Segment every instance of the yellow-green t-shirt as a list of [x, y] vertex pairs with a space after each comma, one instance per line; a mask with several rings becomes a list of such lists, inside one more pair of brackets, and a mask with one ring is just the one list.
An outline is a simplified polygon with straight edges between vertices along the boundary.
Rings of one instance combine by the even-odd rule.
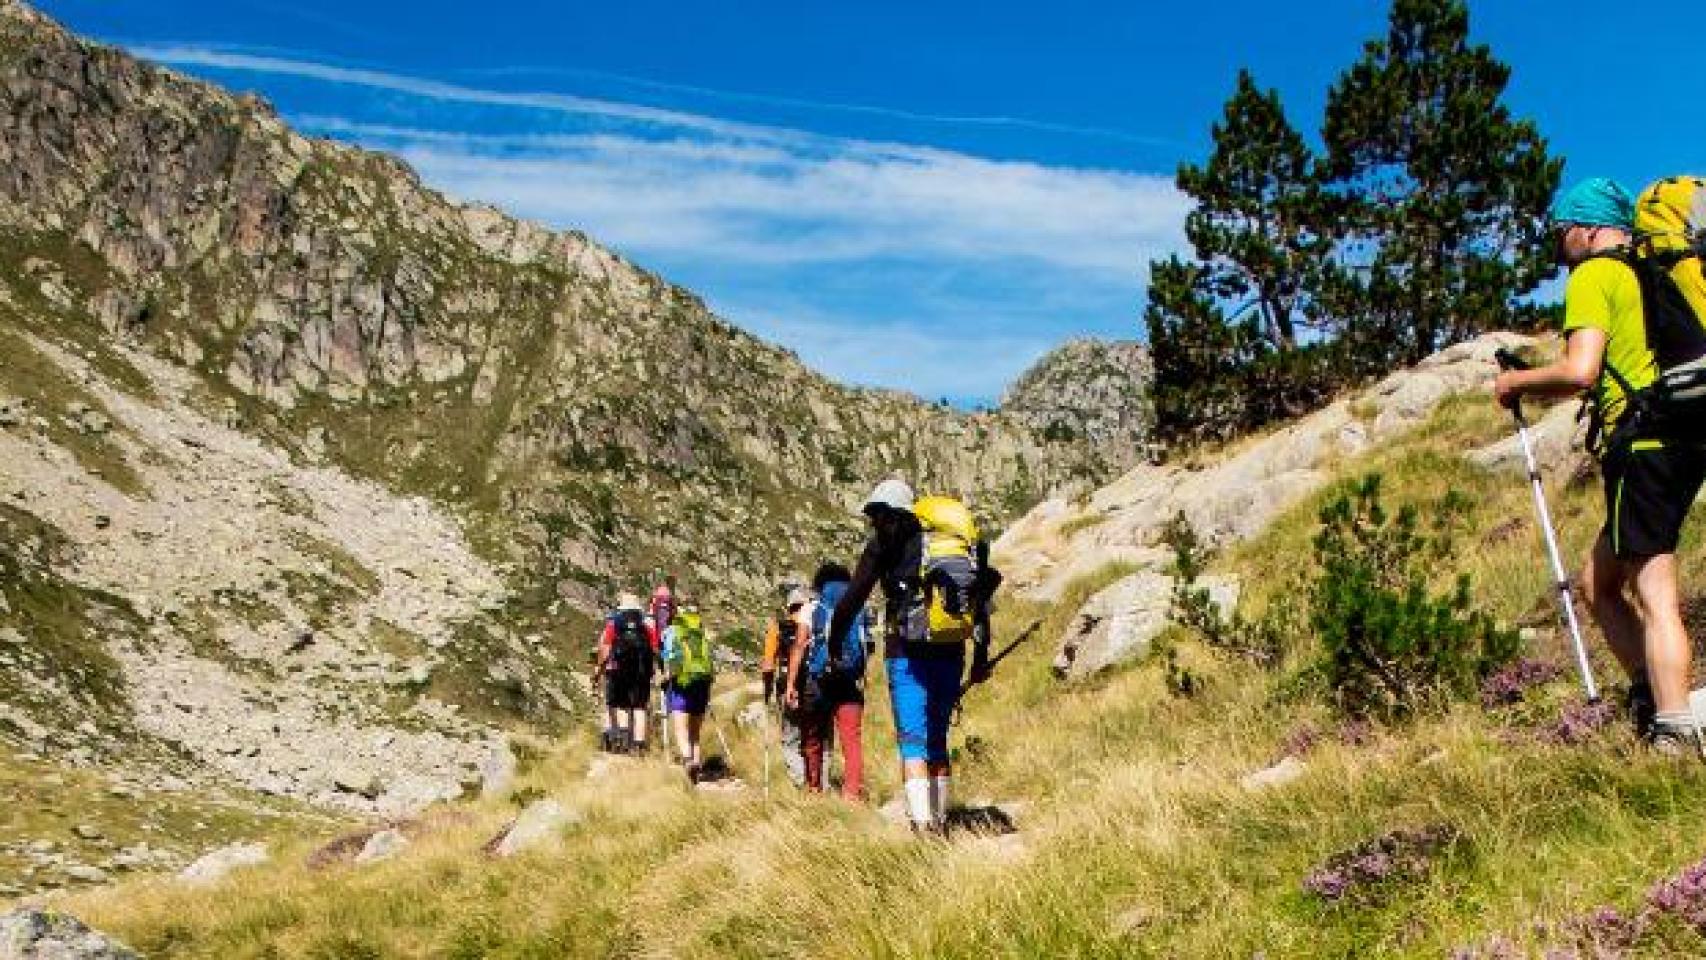
[[[1586, 261], [1571, 270], [1565, 293], [1565, 315], [1563, 329], [1566, 336], [1577, 329], [1592, 328], [1605, 331], [1608, 337], [1604, 364], [1615, 368], [1636, 391], [1650, 385], [1658, 375], [1657, 361], [1647, 342], [1639, 283], [1634, 271], [1626, 264], [1615, 259], [1602, 257]], [[1622, 389], [1611, 375], [1603, 370], [1593, 393], [1608, 426], [1616, 421], [1624, 406]]]

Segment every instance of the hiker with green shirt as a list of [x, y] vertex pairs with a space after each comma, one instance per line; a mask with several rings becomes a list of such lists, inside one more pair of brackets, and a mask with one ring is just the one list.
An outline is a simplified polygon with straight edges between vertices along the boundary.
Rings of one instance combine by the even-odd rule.
[[666, 695], [682, 763], [691, 782], [697, 783], [703, 768], [703, 759], [700, 749], [701, 730], [709, 702], [714, 670], [710, 636], [704, 627], [697, 606], [678, 597], [676, 613], [663, 638], [663, 655]]
[[1559, 196], [1550, 211], [1558, 258], [1571, 270], [1565, 292], [1565, 356], [1551, 365], [1500, 373], [1493, 386], [1497, 402], [1511, 408], [1525, 395], [1564, 397], [1588, 391], [1597, 423], [1590, 441], [1601, 461], [1607, 518], [1584, 569], [1589, 607], [1631, 683], [1627, 702], [1641, 736], [1657, 750], [1676, 755], [1694, 746], [1695, 730], [1689, 706], [1691, 646], [1679, 610], [1676, 551], [1681, 527], [1706, 475], [1706, 449], [1699, 444], [1646, 436], [1631, 411], [1631, 390], [1639, 400], [1660, 375], [1660, 362], [1650, 338], [1642, 281], [1630, 253], [1635, 236], [1635, 204], [1630, 194], [1615, 181], [1599, 178], [1582, 182]]

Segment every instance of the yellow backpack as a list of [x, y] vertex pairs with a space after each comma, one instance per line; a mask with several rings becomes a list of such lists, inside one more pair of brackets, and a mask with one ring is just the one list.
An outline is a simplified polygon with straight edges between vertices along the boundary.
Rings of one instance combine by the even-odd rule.
[[1702, 255], [1706, 250], [1706, 179], [1694, 176], [1676, 176], [1661, 180], [1647, 187], [1637, 198], [1635, 216], [1636, 255], [1656, 264], [1669, 278], [1699, 324], [1706, 326], [1706, 274], [1702, 267]]
[[975, 596], [979, 571], [978, 545], [980, 540], [975, 520], [967, 507], [960, 500], [943, 496], [926, 496], [915, 501], [913, 512], [923, 529], [924, 543], [921, 553], [920, 580], [927, 617], [929, 642], [961, 643], [971, 638], [977, 622], [979, 599]]
[[[1706, 179], [1689, 175], [1662, 179], [1643, 190], [1636, 202], [1633, 244], [1593, 255], [1625, 262], [1634, 272], [1640, 286], [1647, 344], [1659, 367], [1659, 377], [1650, 385], [1637, 391], [1620, 371], [1607, 362], [1603, 370], [1621, 386], [1629, 410], [1600, 450], [1614, 450], [1634, 440], [1650, 438], [1706, 441], [1706, 274], [1701, 267], [1706, 248]], [[1596, 410], [1595, 425], [1590, 431], [1590, 450], [1598, 446], [1600, 415]]]

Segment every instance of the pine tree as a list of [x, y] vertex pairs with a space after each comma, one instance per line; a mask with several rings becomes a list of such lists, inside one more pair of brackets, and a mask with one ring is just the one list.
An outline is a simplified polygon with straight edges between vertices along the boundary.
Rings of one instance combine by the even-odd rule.
[[1372, 373], [1417, 361], [1444, 346], [1487, 330], [1523, 325], [1532, 310], [1515, 302], [1545, 279], [1553, 269], [1544, 240], [1544, 211], [1562, 170], [1531, 121], [1514, 119], [1502, 99], [1511, 71], [1483, 45], [1469, 45], [1469, 15], [1462, 0], [1394, 0], [1386, 39], [1368, 42], [1362, 59], [1341, 76], [1329, 93], [1324, 130], [1327, 188], [1343, 202], [1334, 266], [1321, 279], [1319, 291], [1324, 312], [1337, 318], [1360, 365]]
[[1276, 90], [1260, 91], [1248, 70], [1240, 70], [1234, 95], [1225, 104], [1223, 119], [1211, 128], [1215, 147], [1205, 166], [1181, 165], [1176, 184], [1198, 203], [1184, 224], [1186, 235], [1205, 270], [1204, 284], [1221, 301], [1247, 303], [1255, 313], [1263, 336], [1278, 350], [1292, 350], [1298, 345], [1298, 326], [1307, 321], [1303, 311], [1309, 277], [1325, 247], [1315, 228], [1323, 198], [1315, 186], [1312, 152], [1288, 120]]
[[1207, 287], [1203, 266], [1173, 257], [1151, 264], [1151, 279], [1145, 316], [1154, 374], [1151, 388], [1157, 438], [1166, 443], [1209, 436], [1230, 436], [1246, 421], [1240, 372], [1249, 362], [1248, 330], [1230, 324]]

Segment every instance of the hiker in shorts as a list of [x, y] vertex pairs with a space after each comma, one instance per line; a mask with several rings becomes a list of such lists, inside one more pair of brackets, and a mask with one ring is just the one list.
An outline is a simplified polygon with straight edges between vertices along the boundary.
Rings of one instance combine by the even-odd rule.
[[663, 650], [665, 692], [682, 764], [691, 783], [698, 783], [703, 769], [703, 758], [700, 748], [701, 731], [709, 703], [714, 672], [710, 637], [694, 604], [678, 598], [678, 607], [671, 625], [664, 635]]
[[[948, 746], [948, 731], [959, 696], [965, 664], [965, 643], [933, 643], [928, 634], [924, 585], [920, 582], [925, 538], [922, 525], [913, 512], [914, 492], [903, 480], [889, 479], [876, 486], [861, 509], [872, 530], [847, 588], [835, 605], [828, 630], [832, 651], [847, 636], [877, 583], [883, 586], [886, 603], [884, 649], [907, 811], [915, 833], [945, 836], [952, 774]], [[975, 681], [987, 675], [987, 642], [977, 642], [971, 677]]]
[[863, 613], [855, 621], [854, 635], [844, 639], [844, 644], [859, 644], [858, 670], [834, 669], [828, 654], [828, 620], [842, 593], [846, 590], [852, 577], [843, 564], [825, 563], [813, 577], [812, 589], [818, 599], [809, 605], [808, 623], [812, 626], [802, 654], [794, 657], [788, 666], [786, 704], [798, 717], [807, 790], [815, 793], [824, 791], [829, 744], [839, 740], [843, 769], [841, 791], [843, 798], [852, 801], [863, 800], [862, 722], [865, 702], [863, 683], [863, 645], [867, 630]]
[[1640, 735], [1657, 750], [1675, 755], [1693, 747], [1694, 727], [1688, 702], [1691, 649], [1679, 608], [1676, 551], [1680, 530], [1706, 475], [1706, 452], [1699, 445], [1637, 437], [1619, 427], [1631, 423], [1625, 389], [1638, 391], [1654, 382], [1660, 367], [1648, 341], [1641, 283], [1626, 257], [1633, 239], [1634, 203], [1628, 191], [1610, 179], [1590, 179], [1559, 195], [1549, 213], [1559, 260], [1570, 269], [1565, 295], [1563, 359], [1547, 366], [1502, 372], [1493, 383], [1497, 402], [1511, 407], [1524, 395], [1565, 397], [1589, 391], [1596, 418], [1607, 518], [1583, 569], [1590, 609], [1629, 680], [1628, 707]]
[[619, 753], [644, 753], [647, 746], [647, 713], [659, 645], [659, 637], [647, 618], [641, 599], [631, 592], [620, 595], [616, 611], [606, 623], [600, 639], [593, 681], [595, 691], [601, 684], [611, 724], [607, 737], [606, 750]]
[[797, 787], [805, 784], [805, 761], [802, 750], [801, 735], [796, 712], [786, 704], [785, 697], [788, 675], [795, 652], [801, 649], [810, 636], [809, 612], [810, 596], [802, 587], [790, 588], [783, 608], [767, 625], [761, 663], [761, 674], [765, 704], [773, 704], [778, 712], [779, 743], [784, 766], [791, 782]]

